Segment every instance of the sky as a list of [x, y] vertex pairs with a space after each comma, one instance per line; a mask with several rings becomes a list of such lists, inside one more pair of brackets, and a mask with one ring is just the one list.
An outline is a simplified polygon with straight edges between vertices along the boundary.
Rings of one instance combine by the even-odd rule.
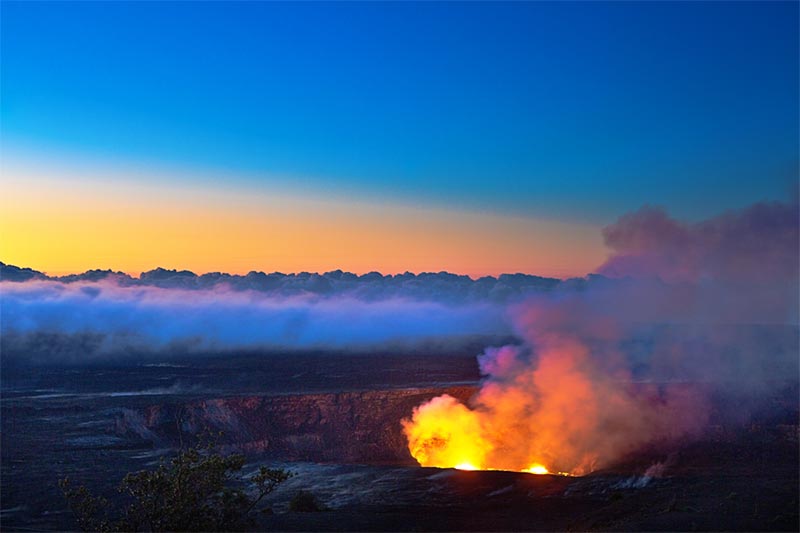
[[3, 194], [0, 205], [0, 260], [60, 275], [100, 267], [136, 273], [160, 266], [205, 272], [375, 270], [387, 273], [447, 270], [476, 276], [512, 271], [562, 277], [588, 274], [608, 256], [600, 229], [643, 205], [659, 205], [682, 219], [698, 220], [762, 200], [784, 200], [798, 181], [798, 2], [387, 3], [3, 2], [0, 6], [0, 144]]

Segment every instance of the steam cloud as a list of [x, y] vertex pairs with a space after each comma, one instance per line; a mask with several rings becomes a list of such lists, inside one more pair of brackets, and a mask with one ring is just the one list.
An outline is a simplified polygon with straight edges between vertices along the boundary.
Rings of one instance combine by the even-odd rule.
[[538, 295], [512, 307], [513, 324], [521, 343], [488, 349], [478, 358], [485, 381], [468, 407], [445, 395], [416, 408], [411, 419], [403, 422], [412, 455], [424, 466], [487, 468], [523, 470], [542, 464], [550, 470], [581, 474], [608, 465], [647, 444], [682, 438], [702, 430], [709, 416], [709, 393], [719, 391], [755, 395], [781, 379], [796, 379], [798, 346], [798, 204], [759, 204], [694, 224], [679, 222], [658, 209], [648, 208], [624, 216], [603, 231], [607, 244], [614, 252], [599, 272], [617, 278], [590, 277], [580, 291], [566, 283], [548, 295]]

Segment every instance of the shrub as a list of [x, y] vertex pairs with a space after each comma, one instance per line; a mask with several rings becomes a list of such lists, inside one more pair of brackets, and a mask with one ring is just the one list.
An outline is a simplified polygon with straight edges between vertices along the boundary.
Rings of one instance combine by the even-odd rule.
[[[94, 496], [83, 486], [73, 488], [68, 477], [60, 481], [62, 491], [81, 528], [85, 531], [219, 531], [241, 530], [252, 524], [252, 513], [261, 500], [292, 475], [287, 470], [262, 468], [252, 477], [244, 479], [240, 472], [245, 462], [244, 457], [238, 454], [223, 456], [208, 448], [193, 447], [182, 451], [168, 462], [163, 461], [157, 469], [130, 473], [121, 481], [118, 491], [126, 496], [127, 504], [114, 508], [106, 498]], [[254, 497], [249, 496], [245, 489], [248, 482], [256, 488]]]
[[295, 494], [295, 496], [289, 501], [289, 510], [295, 512], [316, 512], [325, 510], [324, 506], [319, 503], [314, 495], [310, 492], [301, 490]]

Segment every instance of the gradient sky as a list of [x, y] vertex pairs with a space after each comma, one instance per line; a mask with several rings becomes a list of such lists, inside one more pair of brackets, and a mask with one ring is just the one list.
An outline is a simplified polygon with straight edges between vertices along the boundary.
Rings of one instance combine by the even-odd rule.
[[213, 3], [1, 2], [0, 121], [3, 191], [0, 218], [0, 260], [57, 274], [106, 267], [135, 273], [158, 266], [206, 271], [322, 271], [340, 268], [357, 272], [445, 270], [476, 275], [518, 271], [557, 276], [584, 275], [606, 256], [599, 230], [622, 213], [652, 203], [692, 221], [760, 200], [784, 199], [798, 176], [798, 3], [695, 2], [645, 3]]

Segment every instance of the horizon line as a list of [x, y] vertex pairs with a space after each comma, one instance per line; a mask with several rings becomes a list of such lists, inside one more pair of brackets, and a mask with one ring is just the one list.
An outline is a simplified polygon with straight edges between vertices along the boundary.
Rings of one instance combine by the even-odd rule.
[[[270, 275], [297, 276], [303, 274], [323, 276], [334, 273], [351, 274], [360, 278], [376, 273], [382, 277], [395, 277], [407, 275], [420, 276], [428, 274], [446, 274], [466, 278], [472, 281], [488, 278], [498, 279], [502, 276], [512, 276], [519, 275], [563, 281], [572, 278], [579, 278], [593, 275], [593, 272], [588, 272], [582, 276], [548, 276], [527, 272], [505, 272], [495, 275], [488, 274], [476, 277], [466, 274], [446, 270], [434, 271], [408, 271], [392, 273], [384, 273], [378, 270], [373, 270], [359, 273], [346, 270], [340, 268], [323, 272], [306, 270], [291, 272], [274, 271], [270, 272], [253, 269], [243, 273], [218, 271], [210, 271], [199, 273], [189, 269], [168, 268], [157, 266], [149, 270], [144, 270], [140, 272], [131, 272], [106, 268], [94, 268], [78, 272], [61, 272], [40, 270], [30, 267], [11, 264], [0, 260], [0, 266], [39, 274], [51, 279], [79, 276], [94, 272], [105, 272], [116, 275], [124, 275], [133, 279], [140, 279], [145, 274], [160, 271], [186, 275], [190, 274], [196, 277], [213, 274], [244, 277], [252, 273]], [[1, 276], [0, 281], [5, 281]]]

